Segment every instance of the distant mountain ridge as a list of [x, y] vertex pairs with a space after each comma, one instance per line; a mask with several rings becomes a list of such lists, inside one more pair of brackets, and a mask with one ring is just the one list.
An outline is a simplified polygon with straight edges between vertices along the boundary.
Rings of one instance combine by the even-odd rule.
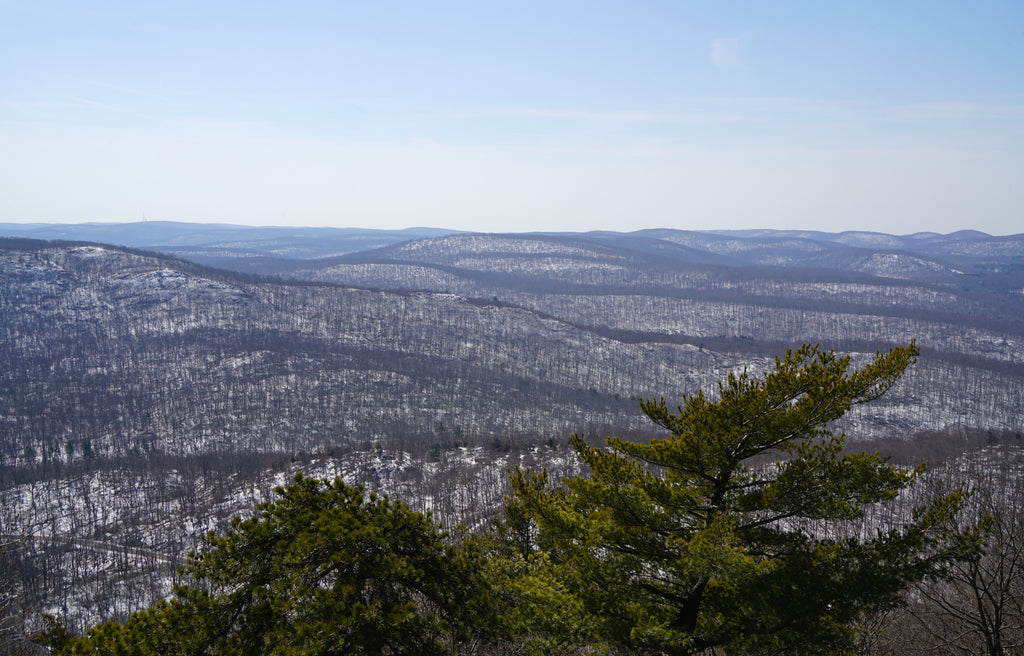
[[247, 257], [255, 255], [269, 257], [317, 258], [373, 248], [405, 240], [446, 235], [456, 231], [430, 228], [410, 228], [402, 230], [384, 230], [353, 228], [281, 227], [265, 227], [218, 224], [187, 223], [164, 221], [146, 221], [126, 223], [37, 224], [0, 223], [0, 236], [13, 236], [47, 240], [90, 241], [150, 250], [187, 257], [191, 253], [200, 258], [216, 253], [227, 253], [231, 257]]
[[[840, 263], [864, 255], [864, 251], [911, 255], [940, 267], [950, 267], [950, 257], [971, 266], [979, 265], [1024, 269], [1024, 234], [993, 236], [969, 229], [949, 234], [921, 233], [900, 236], [874, 232], [852, 231], [836, 233], [801, 230], [747, 230], [699, 231], [662, 228], [630, 232], [533, 233], [536, 237], [586, 239], [696, 263], [743, 266], [755, 263], [791, 266], [857, 267]], [[310, 227], [270, 227], [154, 221], [127, 223], [41, 224], [0, 223], [0, 235], [52, 240], [94, 241], [168, 253], [205, 264], [252, 271], [260, 267], [253, 263], [301, 260], [320, 259], [371, 251], [414, 240], [474, 233], [422, 227], [398, 230]]]

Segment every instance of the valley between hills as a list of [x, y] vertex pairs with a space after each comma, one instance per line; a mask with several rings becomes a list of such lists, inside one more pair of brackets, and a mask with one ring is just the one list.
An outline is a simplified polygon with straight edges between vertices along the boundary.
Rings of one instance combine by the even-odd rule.
[[611, 434], [643, 439], [661, 435], [639, 409], [639, 399], [665, 397], [670, 403], [703, 389], [710, 394], [731, 371], [767, 372], [787, 347], [816, 342], [864, 362], [877, 351], [916, 340], [922, 355], [885, 398], [853, 410], [840, 425], [855, 448], [880, 449], [900, 462], [977, 462], [998, 453], [1014, 459], [1024, 430], [1024, 235], [827, 233], [768, 231], [721, 233], [658, 230], [629, 233], [505, 234], [270, 229], [174, 224], [2, 226], [0, 244], [0, 530], [24, 617], [48, 611], [80, 626], [125, 615], [168, 593], [175, 569], [206, 531], [222, 529], [233, 515], [249, 511], [295, 472], [343, 479], [395, 495], [449, 525], [479, 526], [500, 510], [510, 466], [547, 466], [554, 476], [580, 471], [566, 443], [576, 433], [597, 444]]

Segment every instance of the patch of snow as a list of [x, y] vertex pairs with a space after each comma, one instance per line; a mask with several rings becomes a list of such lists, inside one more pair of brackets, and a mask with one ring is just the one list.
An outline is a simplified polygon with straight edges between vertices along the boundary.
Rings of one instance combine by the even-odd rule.
[[88, 257], [90, 258], [105, 255], [110, 252], [106, 249], [98, 246], [83, 246], [79, 247], [75, 247], [68, 250], [82, 257]]

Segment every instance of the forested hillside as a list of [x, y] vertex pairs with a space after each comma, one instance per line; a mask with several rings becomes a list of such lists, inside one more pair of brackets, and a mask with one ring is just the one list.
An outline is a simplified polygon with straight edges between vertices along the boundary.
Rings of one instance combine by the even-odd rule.
[[575, 431], [605, 433], [644, 429], [635, 399], [664, 395], [671, 398], [706, 385], [738, 366], [756, 367], [790, 344], [813, 342], [864, 353], [917, 338], [924, 352], [919, 365], [885, 405], [856, 420], [872, 423], [856, 439], [875, 438], [886, 424], [908, 435], [918, 431], [968, 428], [1019, 432], [1024, 394], [1024, 295], [1003, 288], [1004, 278], [991, 276], [959, 286], [798, 269], [681, 264], [579, 238], [454, 236], [407, 243], [355, 262], [318, 263], [279, 282], [209, 269], [161, 256], [102, 246], [9, 242], [2, 253], [2, 391], [6, 398], [0, 456], [7, 467], [154, 451], [177, 455], [216, 452], [324, 453], [383, 440], [406, 440], [420, 450], [440, 444], [561, 439]]
[[175, 568], [204, 531], [224, 528], [230, 515], [252, 508], [295, 471], [334, 476], [398, 494], [416, 509], [434, 510], [441, 522], [476, 525], [494, 514], [509, 488], [505, 470], [517, 464], [548, 463], [555, 472], [579, 472], [566, 447], [574, 432], [595, 443], [612, 434], [643, 440], [659, 433], [639, 408], [640, 399], [665, 397], [669, 404], [743, 369], [764, 372], [787, 347], [809, 342], [853, 353], [855, 362], [915, 338], [921, 351], [917, 362], [882, 400], [853, 409], [840, 423], [852, 444], [871, 442], [910, 460], [954, 455], [991, 443], [1017, 443], [1024, 428], [1024, 248], [1021, 237], [791, 233], [722, 234], [646, 231], [565, 235], [445, 235], [403, 242], [392, 234], [382, 247], [324, 259], [283, 259], [298, 252], [288, 242], [231, 248], [202, 240], [200, 260], [232, 267], [216, 269], [160, 253], [94, 243], [6, 239], [0, 242], [0, 553], [16, 575], [26, 618], [44, 609], [82, 624], [120, 616], [166, 594]]

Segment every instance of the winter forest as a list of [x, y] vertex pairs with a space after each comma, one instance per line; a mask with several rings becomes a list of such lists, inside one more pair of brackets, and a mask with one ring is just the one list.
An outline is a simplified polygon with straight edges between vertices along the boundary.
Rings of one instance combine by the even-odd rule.
[[1024, 499], [1020, 499], [1024, 385], [1024, 238], [974, 233], [895, 235], [775, 231], [496, 234], [327, 231], [286, 236], [255, 228], [227, 234], [181, 223], [146, 227], [147, 242], [128, 225], [99, 234], [30, 233], [0, 228], [0, 327], [0, 654], [249, 654], [1012, 654], [1024, 649]]

